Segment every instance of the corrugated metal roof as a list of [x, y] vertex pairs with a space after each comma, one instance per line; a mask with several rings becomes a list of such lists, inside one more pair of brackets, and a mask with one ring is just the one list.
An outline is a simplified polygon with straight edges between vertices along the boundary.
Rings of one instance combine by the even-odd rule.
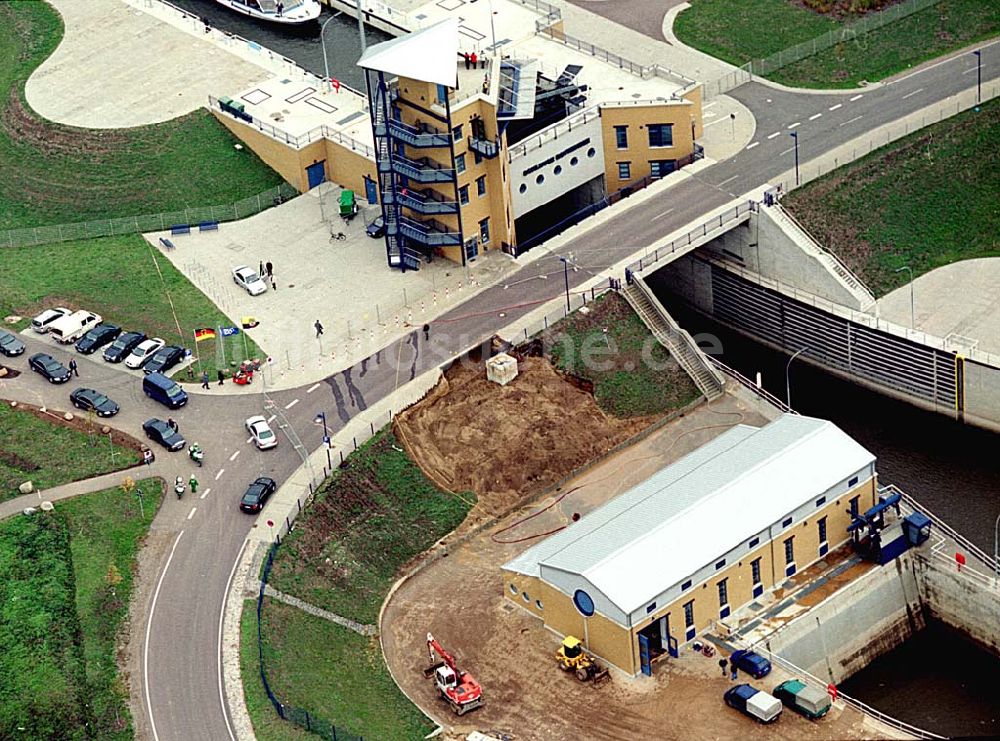
[[448, 18], [423, 30], [407, 34], [369, 47], [357, 62], [358, 66], [399, 76], [445, 85], [451, 88], [457, 87], [458, 52], [458, 18]]

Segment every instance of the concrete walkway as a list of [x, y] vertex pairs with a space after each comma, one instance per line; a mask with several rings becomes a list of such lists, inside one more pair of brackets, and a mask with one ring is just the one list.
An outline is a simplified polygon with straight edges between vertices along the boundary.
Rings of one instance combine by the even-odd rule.
[[284, 603], [295, 607], [307, 613], [349, 629], [363, 636], [373, 636], [377, 634], [377, 626], [370, 624], [363, 624], [317, 607], [296, 597], [277, 590], [269, 585], [265, 585], [265, 595]]

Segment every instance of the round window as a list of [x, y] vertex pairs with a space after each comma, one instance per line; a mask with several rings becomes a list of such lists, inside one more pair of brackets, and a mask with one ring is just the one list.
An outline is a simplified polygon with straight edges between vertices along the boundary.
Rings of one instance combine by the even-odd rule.
[[527, 185], [522, 183], [519, 187], [519, 192], [523, 194], [524, 193], [525, 193], [527, 189]]
[[562, 169], [561, 165], [556, 165], [553, 171], [555, 175], [560, 175], [562, 171]]
[[510, 584], [509, 588], [512, 594], [516, 595], [518, 593], [518, 589], [516, 585], [514, 584]]
[[526, 603], [531, 601], [530, 600], [529, 595], [528, 596], [527, 592], [522, 592], [522, 598]]
[[541, 601], [542, 600], [535, 600], [535, 604], [537, 608], [537, 609], [541, 610], [543, 609], [543, 605]]
[[587, 617], [594, 615], [595, 607], [592, 599], [589, 594], [582, 590], [577, 590], [574, 595], [573, 600], [575, 605], [580, 613]]
[[535, 180], [536, 184], [541, 184], [545, 181], [543, 180], [545, 179], [543, 174], [539, 174], [536, 178]]
[[571, 158], [570, 163], [571, 166], [577, 166], [579, 162], [579, 158], [575, 156]]
[[587, 154], [588, 158], [593, 158], [596, 154], [596, 149], [592, 147], [588, 149]]

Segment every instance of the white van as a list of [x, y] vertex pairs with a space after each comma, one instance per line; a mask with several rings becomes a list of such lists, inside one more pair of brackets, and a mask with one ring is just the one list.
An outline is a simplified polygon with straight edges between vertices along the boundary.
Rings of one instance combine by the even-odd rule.
[[49, 334], [57, 341], [63, 344], [71, 344], [81, 337], [90, 329], [102, 321], [102, 317], [96, 313], [80, 310], [52, 322], [49, 328]]

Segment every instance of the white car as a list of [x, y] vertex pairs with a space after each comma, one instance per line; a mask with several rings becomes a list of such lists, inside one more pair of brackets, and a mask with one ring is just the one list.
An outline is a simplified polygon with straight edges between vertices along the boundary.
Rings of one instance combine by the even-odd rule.
[[252, 296], [259, 295], [267, 291], [267, 285], [256, 272], [247, 266], [238, 266], [232, 270], [234, 282]]
[[263, 416], [255, 416], [245, 420], [245, 426], [257, 448], [261, 450], [272, 448], [277, 446], [277, 438], [275, 434], [271, 429]]
[[152, 338], [144, 341], [137, 345], [129, 356], [124, 360], [125, 364], [128, 368], [137, 369], [142, 367], [145, 363], [149, 361], [156, 352], [165, 346], [165, 340], [158, 338]]
[[35, 332], [41, 334], [47, 333], [52, 323], [59, 319], [72, 313], [69, 309], [59, 307], [46, 310], [33, 318], [32, 323], [32, 327]]

